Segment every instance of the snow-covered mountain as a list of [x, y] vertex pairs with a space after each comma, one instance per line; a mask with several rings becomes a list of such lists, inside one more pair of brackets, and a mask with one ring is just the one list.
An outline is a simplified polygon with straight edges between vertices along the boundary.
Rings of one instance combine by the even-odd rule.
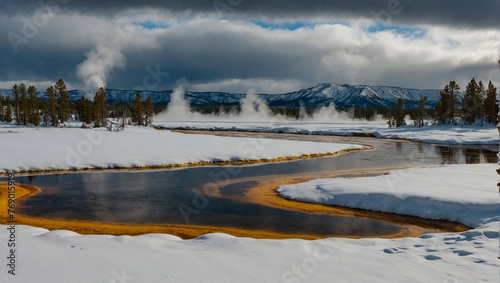
[[[405, 108], [417, 108], [419, 104], [419, 100], [424, 96], [428, 96], [428, 102], [427, 107], [434, 107], [439, 100], [440, 96], [440, 90], [436, 89], [413, 89], [397, 87], [336, 84], [328, 83], [323, 83], [313, 87], [289, 93], [281, 94], [257, 94], [260, 98], [267, 102], [268, 106], [285, 108], [294, 107], [316, 107], [327, 106], [333, 103], [338, 108], [349, 108], [353, 106], [357, 108], [369, 109], [378, 108], [395, 108], [396, 104], [398, 98], [403, 98], [405, 104]], [[245, 94], [237, 94], [221, 92], [186, 92], [185, 95], [187, 101], [193, 106], [225, 106], [229, 107], [239, 105], [240, 100], [245, 97]], [[132, 103], [135, 99], [135, 93], [140, 92], [143, 98], [151, 97], [154, 103], [158, 105], [164, 105], [169, 104], [173, 90], [159, 91], [146, 91], [128, 90], [106, 89], [108, 102], [113, 103]], [[72, 100], [76, 101], [86, 93], [80, 90], [73, 90], [68, 92]], [[12, 91], [5, 89], [1, 89], [0, 95], [10, 95]], [[45, 100], [46, 96], [42, 91], [40, 97]]]
[[267, 95], [266, 100], [270, 106], [279, 107], [298, 107], [301, 105], [312, 107], [317, 106], [327, 106], [333, 102], [337, 108], [348, 108], [354, 106], [357, 108], [370, 109], [377, 108], [395, 108], [398, 98], [403, 98], [406, 108], [417, 108], [422, 97], [428, 96], [428, 105], [433, 107], [440, 100], [440, 90], [434, 89], [420, 90], [422, 89], [412, 89], [396, 87], [389, 87], [381, 86], [375, 87], [363, 85], [342, 85], [326, 83], [320, 84], [314, 87], [290, 93], [277, 95]]

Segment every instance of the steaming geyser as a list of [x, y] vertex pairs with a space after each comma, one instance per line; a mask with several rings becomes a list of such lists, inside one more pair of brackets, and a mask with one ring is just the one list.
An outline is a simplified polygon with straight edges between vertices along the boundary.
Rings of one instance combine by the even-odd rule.
[[324, 123], [341, 122], [353, 122], [353, 113], [337, 112], [333, 103], [326, 107], [320, 108], [310, 115], [306, 114], [304, 107], [300, 109], [299, 120], [278, 114], [273, 114], [271, 109], [262, 98], [252, 92], [248, 92], [245, 98], [240, 101], [241, 112], [233, 111], [229, 113], [222, 111], [216, 114], [203, 114], [193, 111], [190, 107], [184, 96], [184, 91], [183, 87], [177, 87], [172, 94], [171, 100], [166, 110], [156, 115], [155, 120], [166, 121], [212, 121], [227, 122], [231, 121], [240, 122], [295, 122], [299, 121], [306, 122]]

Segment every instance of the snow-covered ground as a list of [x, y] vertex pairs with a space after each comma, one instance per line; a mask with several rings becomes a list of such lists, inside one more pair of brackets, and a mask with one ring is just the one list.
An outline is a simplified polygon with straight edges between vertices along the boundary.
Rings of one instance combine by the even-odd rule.
[[[193, 240], [183, 240], [170, 235], [151, 234], [134, 237], [127, 236], [81, 235], [67, 231], [53, 231], [27, 226], [16, 226], [16, 276], [8, 275], [8, 226], [0, 224], [0, 255], [4, 258], [4, 267], [0, 269], [0, 282], [359, 282], [498, 282], [500, 265], [498, 258], [500, 207], [496, 184], [498, 180], [495, 164], [480, 165], [457, 165], [433, 168], [400, 170], [384, 176], [348, 179], [319, 180], [297, 185], [280, 187], [281, 194], [302, 200], [354, 206], [362, 208], [433, 218], [452, 219], [476, 228], [462, 233], [445, 233], [424, 235], [417, 238], [389, 239], [353, 239], [333, 238], [311, 241], [293, 239], [283, 240], [262, 240], [234, 237], [223, 234], [209, 234]], [[353, 146], [324, 143], [262, 140], [205, 136], [194, 136], [134, 127], [130, 127], [123, 132], [109, 132], [104, 129], [54, 128], [20, 128], [4, 124], [0, 126], [0, 170], [53, 169], [122, 166], [152, 166], [216, 160], [269, 159], [288, 156], [339, 151]], [[372, 132], [379, 136], [418, 139], [429, 142], [498, 144], [497, 128], [431, 127], [419, 129], [408, 127], [390, 129], [383, 123], [283, 123], [185, 122], [192, 128], [218, 128], [280, 132], [295, 132], [321, 134], [346, 134]], [[156, 123], [174, 127], [181, 126], [181, 122]]]
[[128, 126], [123, 132], [111, 132], [103, 128], [95, 129], [83, 129], [75, 127], [56, 128], [50, 127], [29, 128], [10, 125], [0, 124], [0, 172], [33, 170], [90, 168], [131, 167], [162, 166], [202, 162], [271, 159], [286, 157], [294, 157], [310, 154], [323, 154], [337, 152], [342, 150], [363, 147], [356, 145], [264, 139], [221, 137], [205, 135], [189, 135], [167, 131], [160, 131], [150, 128]]
[[[347, 135], [371, 133], [380, 138], [390, 138], [409, 139], [415, 141], [444, 144], [499, 144], [497, 128], [493, 125], [477, 126], [457, 126], [447, 125], [435, 126], [431, 125], [420, 128], [409, 126], [394, 128], [389, 128], [386, 120], [381, 117], [375, 117], [375, 121], [363, 121], [351, 119], [352, 114], [337, 111], [333, 104], [316, 110], [312, 115], [306, 115], [305, 110], [299, 113], [300, 119], [296, 120], [280, 115], [275, 115], [265, 102], [260, 98], [250, 93], [240, 101], [241, 112], [235, 113], [201, 114], [192, 110], [184, 96], [183, 88], [178, 88], [173, 92], [171, 101], [167, 109], [154, 117], [154, 126], [169, 128], [200, 129], [207, 130], [232, 130], [313, 134]], [[407, 119], [407, 124], [412, 124], [411, 120]]]
[[482, 127], [478, 126], [467, 126], [463, 125], [459, 126], [447, 125], [418, 127], [408, 126], [393, 128], [382, 129], [376, 132], [375, 135], [382, 138], [389, 138], [408, 139], [414, 141], [441, 144], [470, 144], [493, 145], [498, 145], [499, 141], [498, 130], [496, 126], [489, 124]]
[[390, 171], [389, 174], [374, 177], [318, 179], [299, 184], [281, 186], [277, 190], [282, 197], [308, 202], [335, 205], [408, 215], [431, 219], [440, 219], [459, 222], [471, 227], [478, 227], [500, 216], [500, 200], [496, 184], [499, 178], [495, 171], [498, 165], [494, 164], [478, 164], [476, 165], [453, 165], [423, 168], [413, 168]]
[[281, 121], [271, 122], [262, 122], [222, 121], [174, 121], [164, 120], [160, 117], [156, 120], [153, 125], [170, 128], [200, 129], [209, 130], [235, 130], [252, 131], [315, 134], [350, 135], [362, 133], [373, 133], [376, 137], [383, 138], [389, 138], [408, 139], [414, 141], [441, 144], [486, 144], [495, 145], [499, 143], [497, 128], [493, 125], [477, 126], [455, 126], [449, 125], [417, 127], [410, 126], [406, 126], [395, 128], [389, 128], [385, 122], [334, 122], [330, 123]]
[[[353, 239], [333, 238], [311, 241], [293, 239], [285, 240], [262, 240], [234, 237], [222, 234], [209, 234], [193, 240], [184, 240], [168, 235], [153, 234], [134, 237], [126, 236], [81, 235], [66, 231], [48, 231], [37, 227], [17, 226], [18, 259], [17, 276], [10, 276], [4, 271], [0, 278], [9, 278], [7, 282], [498, 282], [500, 263], [498, 259], [499, 229], [499, 200], [495, 185], [498, 179], [494, 164], [482, 165], [458, 165], [435, 168], [397, 171], [381, 177], [354, 178], [345, 183], [343, 179], [325, 180], [317, 186], [314, 181], [298, 185], [281, 187], [281, 193], [310, 201], [334, 203], [337, 198], [343, 203], [357, 203], [356, 206], [413, 215], [423, 215], [430, 218], [451, 218], [475, 226], [473, 230], [460, 233], [448, 233], [430, 234], [415, 238], [389, 239]], [[7, 254], [7, 233], [0, 233], [0, 254]], [[380, 199], [387, 199], [387, 205], [380, 205]], [[390, 177], [399, 174], [401, 179]], [[4, 224], [0, 229], [7, 229]]]

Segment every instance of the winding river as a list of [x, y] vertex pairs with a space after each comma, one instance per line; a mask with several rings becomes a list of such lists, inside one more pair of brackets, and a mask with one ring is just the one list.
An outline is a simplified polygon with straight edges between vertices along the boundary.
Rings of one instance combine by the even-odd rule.
[[[28, 216], [49, 219], [62, 219], [103, 222], [107, 223], [211, 226], [250, 230], [265, 230], [287, 235], [303, 234], [321, 237], [332, 236], [348, 236], [352, 237], [406, 235], [405, 231], [412, 227], [422, 233], [458, 229], [453, 225], [438, 221], [426, 221], [416, 218], [339, 209], [330, 211], [319, 209], [307, 208], [307, 204], [282, 203], [273, 190], [277, 184], [296, 182], [317, 178], [341, 176], [364, 176], [382, 174], [390, 169], [448, 164], [497, 163], [497, 146], [443, 146], [396, 140], [390, 140], [361, 137], [350, 137], [231, 132], [209, 132], [209, 134], [223, 135], [362, 144], [372, 146], [373, 150], [352, 152], [336, 156], [283, 162], [237, 166], [211, 166], [164, 170], [114, 171], [81, 172], [62, 174], [45, 174], [17, 177], [18, 182], [42, 188], [41, 192], [19, 202], [18, 213]], [[205, 132], [190, 132], [196, 134]]]

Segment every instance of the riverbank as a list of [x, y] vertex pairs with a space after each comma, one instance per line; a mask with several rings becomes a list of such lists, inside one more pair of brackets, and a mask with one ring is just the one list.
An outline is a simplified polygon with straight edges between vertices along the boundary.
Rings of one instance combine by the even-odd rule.
[[[22, 225], [17, 226], [19, 258], [30, 259], [19, 262], [19, 274], [9, 279], [15, 282], [67, 282], [78, 276], [92, 282], [106, 282], [118, 278], [127, 278], [131, 281], [163, 282], [167, 281], [192, 282], [202, 281], [215, 282], [327, 282], [333, 279], [344, 282], [413, 282], [418, 277], [418, 281], [441, 282], [492, 282], [497, 280], [500, 266], [498, 257], [499, 219], [490, 219], [472, 230], [456, 233], [433, 233], [420, 236], [395, 239], [368, 238], [362, 239], [331, 238], [308, 241], [297, 239], [278, 240], [243, 238], [218, 233], [205, 235], [191, 240], [184, 240], [168, 234], [151, 234], [136, 236], [83, 235], [68, 231], [54, 231]], [[433, 190], [438, 199], [455, 199], [462, 196], [467, 203], [467, 194], [439, 194], [440, 190]], [[419, 182], [420, 174], [403, 175], [405, 182], [414, 184]], [[472, 174], [468, 182], [484, 182], [482, 175]], [[444, 176], [453, 174], [455, 166], [445, 166]], [[466, 182], [462, 182], [463, 188], [451, 187], [460, 191], [470, 192]], [[473, 172], [478, 165], [459, 165]], [[55, 266], [61, 266], [56, 273], [46, 271]], [[369, 187], [383, 186], [383, 183], [370, 182]], [[0, 242], [4, 243], [6, 233], [0, 233]], [[354, 196], [363, 197], [363, 192], [355, 191]], [[5, 254], [5, 245], [0, 245], [0, 253]], [[498, 200], [495, 184], [490, 185], [496, 190], [493, 199]], [[497, 178], [493, 169], [489, 171], [493, 179]], [[461, 213], [470, 207], [463, 205]], [[1, 230], [7, 225], [0, 225]], [[497, 165], [490, 164], [491, 169]], [[450, 213], [458, 212], [452, 209]], [[356, 179], [351, 179], [356, 184]]]
[[[325, 172], [310, 174], [297, 174], [293, 175], [250, 178], [251, 181], [255, 181], [258, 185], [250, 189], [245, 195], [245, 199], [232, 199], [234, 200], [277, 208], [305, 212], [311, 214], [324, 214], [329, 215], [336, 214], [370, 218], [397, 223], [405, 228], [405, 231], [390, 235], [368, 235], [368, 237], [383, 237], [390, 238], [394, 237], [417, 236], [427, 233], [452, 231], [456, 232], [463, 231], [469, 228], [454, 223], [434, 222], [416, 218], [406, 218], [396, 214], [381, 213], [338, 207], [311, 204], [283, 199], [273, 190], [278, 186], [303, 182], [307, 180], [332, 177], [381, 175], [396, 167], [390, 168], [379, 168], [360, 170], [337, 170], [333, 172]], [[85, 234], [137, 235], [147, 233], [169, 233], [185, 239], [195, 238], [207, 233], [218, 232], [224, 232], [236, 236], [280, 239], [292, 237], [306, 239], [317, 239], [325, 236], [283, 234], [267, 231], [248, 231], [226, 227], [199, 226], [193, 229], [193, 226], [177, 225], [152, 225], [145, 223], [141, 225], [133, 225], [121, 223], [103, 223], [88, 221], [71, 221], [60, 219], [56, 220], [38, 219], [25, 219], [25, 224], [51, 229], [66, 229]], [[352, 143], [365, 144], [364, 149], [375, 149], [375, 145], [385, 144], [387, 141], [373, 143], [375, 139], [359, 137], [354, 140], [346, 137], [342, 138], [329, 136], [291, 135], [280, 134], [279, 138], [301, 139], [302, 142], [312, 139], [323, 142]], [[194, 133], [198, 135], [184, 135], [193, 139], [198, 139], [199, 134], [217, 134], [225, 137], [235, 135], [241, 137], [248, 138], [247, 133], [223, 132], [182, 131], [182, 133], [190, 134]], [[263, 138], [275, 137], [269, 134], [251, 134], [250, 138], [254, 136], [262, 140], [268, 140]], [[224, 183], [228, 185], [233, 183], [249, 181], [245, 179], [233, 178]], [[399, 151], [399, 144], [411, 144], [406, 141], [394, 141]], [[359, 149], [345, 150], [332, 155], [358, 150]], [[409, 166], [410, 164], [406, 162], [400, 166]], [[331, 237], [337, 236], [346, 237], [346, 235], [332, 235]], [[320, 155], [311, 155], [307, 157], [317, 157]], [[237, 164], [242, 161], [233, 161]], [[221, 187], [217, 185], [211, 187]], [[87, 170], [94, 171], [99, 169]]]
[[372, 122], [368, 121], [360, 122], [354, 120], [351, 122], [336, 122], [326, 123], [291, 121], [263, 122], [219, 121], [167, 121], [155, 120], [154, 126], [158, 128], [183, 130], [238, 131], [299, 134], [320, 135], [353, 136], [368, 136], [386, 139], [397, 139], [436, 144], [457, 145], [498, 145], [499, 141], [498, 130], [495, 125], [487, 124], [483, 126], [467, 125], [456, 126], [454, 125], [429, 125], [422, 127], [404, 126], [396, 128], [389, 128], [386, 122]]
[[321, 178], [280, 186], [276, 190], [280, 196], [288, 199], [320, 204], [333, 205], [414, 216], [430, 219], [440, 219], [458, 222], [476, 228], [499, 219], [500, 203], [498, 196], [498, 189], [495, 185], [498, 180], [498, 175], [496, 174], [497, 164], [476, 164], [472, 165], [452, 165], [423, 168], [410, 168], [390, 171], [383, 175], [348, 178]]
[[[498, 221], [493, 221], [469, 231], [454, 233], [436, 233], [413, 237], [394, 239], [369, 238], [361, 239], [332, 238], [307, 241], [297, 239], [275, 240], [238, 237], [218, 233], [205, 235], [191, 240], [184, 240], [168, 234], [150, 234], [137, 236], [83, 235], [63, 230], [49, 231], [45, 229], [22, 225], [18, 225], [17, 232], [19, 248], [18, 257], [25, 259], [18, 266], [19, 275], [8, 277], [14, 282], [68, 282], [77, 277], [93, 282], [104, 282], [126, 278], [131, 281], [163, 282], [168, 281], [193, 282], [199, 281], [220, 282], [260, 282], [264, 281], [281, 282], [327, 282], [333, 280], [352, 282], [412, 282], [417, 278], [421, 281], [440, 282], [461, 281], [490, 282], [498, 279]], [[415, 183], [419, 178], [403, 175], [404, 182]], [[7, 255], [6, 245], [1, 244], [0, 255]], [[5, 243], [7, 233], [0, 233], [0, 243]], [[274, 185], [261, 186], [268, 193]], [[56, 266], [60, 266], [56, 273], [48, 272]], [[270, 192], [270, 197], [276, 198], [276, 192]], [[271, 201], [266, 197], [255, 201]], [[8, 226], [0, 225], [2, 231]], [[275, 205], [285, 206], [284, 202]], [[473, 174], [471, 178], [479, 178]]]
[[[349, 171], [308, 174], [296, 174], [285, 177], [281, 176], [271, 176], [259, 178], [243, 178], [230, 180], [226, 185], [257, 179], [258, 183], [246, 193], [244, 198], [231, 198], [235, 201], [254, 203], [260, 205], [321, 215], [344, 215], [374, 219], [390, 222], [402, 227], [401, 231], [394, 233], [358, 236], [329, 234], [328, 237], [360, 238], [368, 238], [372, 237], [385, 238], [416, 237], [425, 233], [459, 231], [463, 231], [469, 228], [451, 222], [433, 221], [428, 221], [424, 219], [405, 217], [393, 214], [376, 213], [346, 208], [320, 205], [287, 200], [280, 197], [274, 190], [277, 186], [295, 183], [310, 179], [314, 179], [329, 176], [349, 176], [373, 174], [381, 174], [389, 169], [383, 168], [376, 170]], [[268, 230], [240, 229], [232, 227], [195, 225], [163, 224], [133, 224], [63, 219], [49, 219], [16, 214], [17, 224], [28, 225], [53, 230], [68, 230], [82, 234], [129, 235], [133, 236], [152, 233], [162, 233], [177, 236], [183, 239], [191, 239], [212, 233], [223, 233], [239, 237], [244, 237], [274, 239], [288, 239], [293, 238], [311, 240], [325, 238], [325, 235], [282, 233]], [[17, 184], [18, 199], [29, 197], [41, 191], [38, 187]], [[0, 183], [0, 195], [5, 195], [7, 185]], [[216, 191], [206, 191], [212, 193], [214, 197], [226, 197]], [[3, 204], [7, 204], [7, 199], [0, 199]], [[6, 224], [7, 217], [0, 222]]]
[[19, 173], [34, 173], [90, 170], [149, 169], [164, 169], [212, 165], [239, 165], [272, 162], [277, 162], [334, 155], [351, 151], [366, 149], [361, 145], [267, 139], [221, 137], [206, 135], [193, 136], [169, 131], [160, 131], [150, 128], [130, 126], [123, 131], [111, 132], [104, 128], [92, 129], [83, 129], [75, 127], [47, 128], [18, 127], [10, 124], [0, 123], [0, 147], [7, 149], [0, 152], [0, 173], [12, 172]]
[[[0, 182], [0, 223], [5, 223], [9, 220], [9, 216], [8, 210], [9, 212], [8, 203], [9, 198], [8, 191], [8, 182]], [[26, 185], [21, 185], [15, 184], [15, 201], [27, 198], [40, 192], [40, 188], [32, 186]], [[14, 211], [16, 209], [10, 209]]]

